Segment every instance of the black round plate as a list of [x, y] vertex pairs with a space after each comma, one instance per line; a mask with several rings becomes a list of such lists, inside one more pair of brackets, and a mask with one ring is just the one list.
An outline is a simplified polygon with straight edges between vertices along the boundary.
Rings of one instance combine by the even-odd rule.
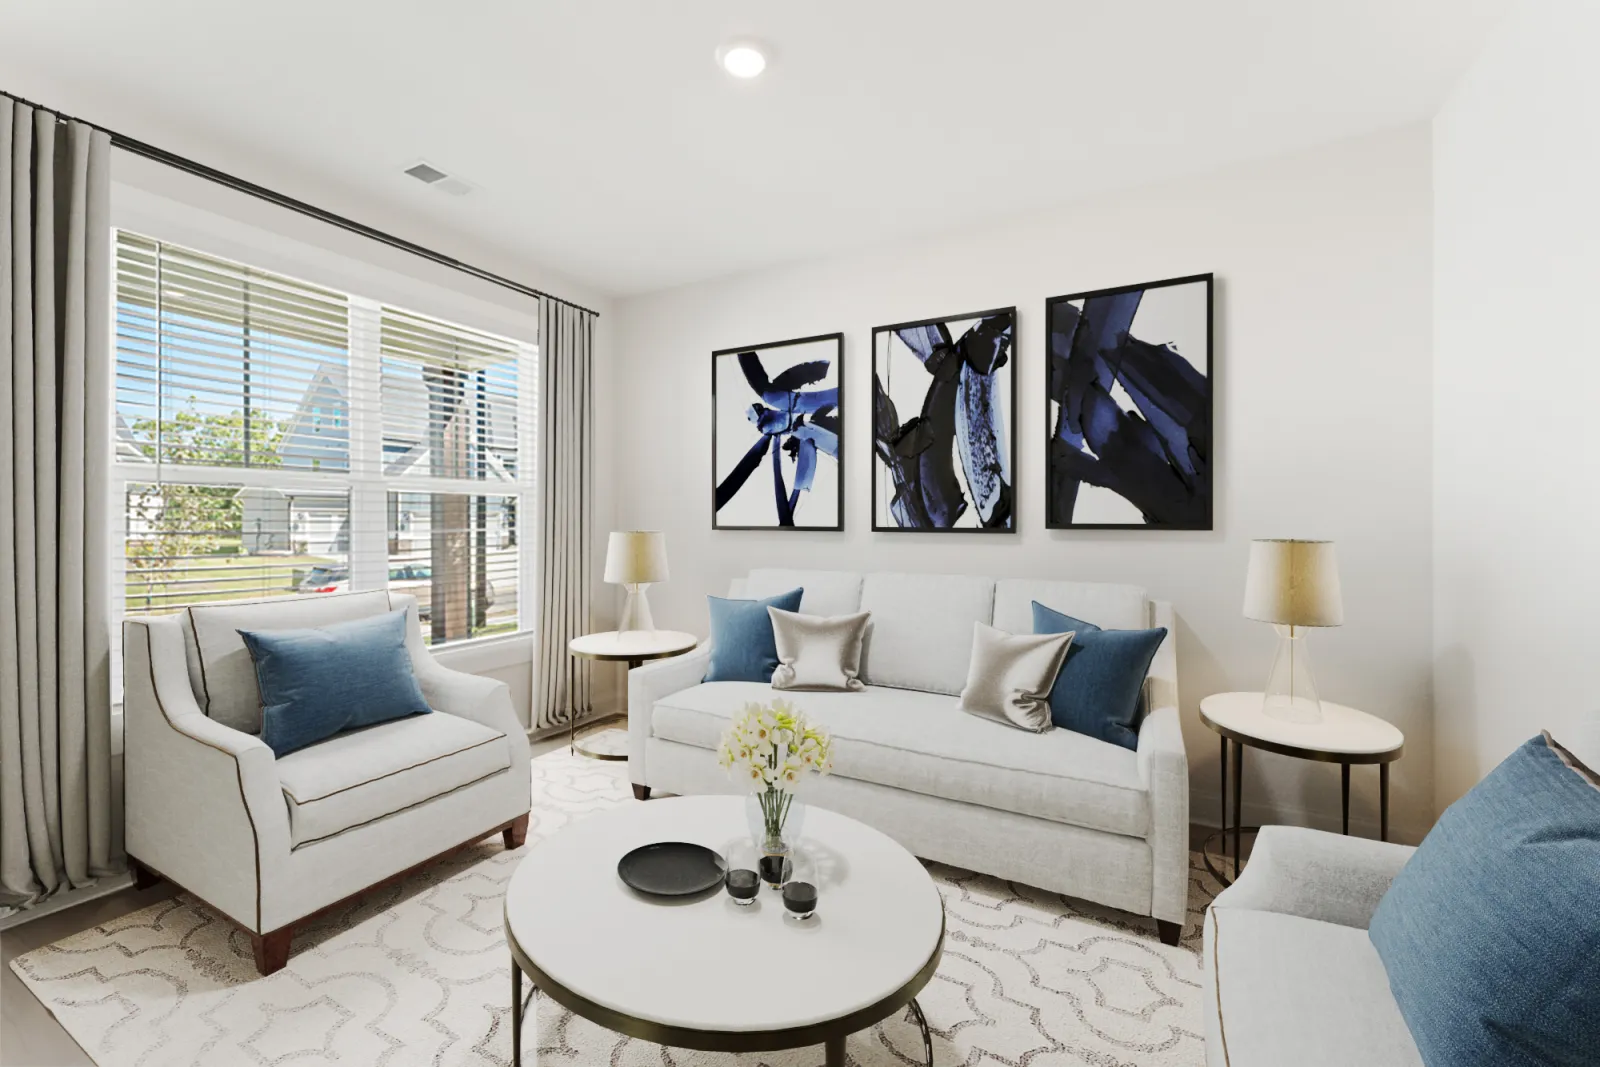
[[642, 893], [659, 896], [684, 896], [699, 893], [722, 884], [725, 873], [725, 863], [715, 851], [700, 845], [683, 842], [662, 842], [642, 846], [627, 853], [618, 863], [618, 874], [625, 884]]

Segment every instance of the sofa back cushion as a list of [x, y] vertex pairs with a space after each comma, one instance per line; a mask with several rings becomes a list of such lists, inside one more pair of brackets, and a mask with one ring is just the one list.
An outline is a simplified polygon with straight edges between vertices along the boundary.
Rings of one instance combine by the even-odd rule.
[[[873, 613], [863, 658], [863, 676], [867, 684], [958, 695], [966, 683], [975, 623], [991, 623], [995, 585], [994, 579], [959, 575], [870, 573], [862, 579], [860, 610]], [[1031, 618], [1029, 624], [1011, 632], [1031, 633]]]
[[862, 575], [856, 572], [775, 568], [763, 568], [750, 571], [738, 596], [750, 599], [765, 599], [796, 588], [804, 590], [798, 613], [824, 617], [853, 614], [861, 610]]
[[1023, 579], [1003, 579], [996, 581], [993, 626], [1012, 633], [1034, 633], [1033, 601], [1055, 611], [1093, 624], [1103, 629], [1147, 629], [1151, 624], [1146, 590], [1141, 587], [1121, 584]]
[[238, 630], [270, 630], [318, 627], [387, 613], [392, 609], [387, 591], [340, 594], [324, 594], [254, 602], [196, 605], [184, 611], [184, 631], [192, 687], [198, 703], [208, 716], [233, 729], [258, 735], [261, 724], [261, 698], [254, 662]]

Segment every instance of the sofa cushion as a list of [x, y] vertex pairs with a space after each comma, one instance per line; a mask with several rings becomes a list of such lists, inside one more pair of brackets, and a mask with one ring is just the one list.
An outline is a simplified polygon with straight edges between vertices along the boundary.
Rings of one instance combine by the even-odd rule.
[[1506, 1067], [1586, 1067], [1600, 1061], [1600, 774], [1586, 768], [1546, 733], [1523, 744], [1442, 815], [1381, 900], [1370, 925], [1370, 938], [1387, 971], [1387, 981], [1429, 1067], [1469, 1067], [1490, 1063]]
[[261, 738], [279, 758], [344, 731], [431, 711], [415, 678], [407, 644], [408, 614], [402, 609], [366, 618], [302, 629], [239, 631], [254, 659], [262, 700]]
[[1048, 697], [1074, 636], [1070, 633], [1014, 635], [979, 622], [975, 627], [967, 682], [960, 695], [960, 710], [1012, 727], [1038, 733], [1051, 729], [1051, 710]]
[[[960, 712], [956, 698], [932, 693], [870, 686], [859, 693], [810, 693], [795, 701], [812, 721], [826, 728], [833, 738], [834, 775], [1113, 833], [1142, 837], [1149, 833], [1149, 799], [1134, 752], [1062, 729], [1034, 735]], [[651, 733], [658, 738], [715, 751], [730, 719], [747, 703], [771, 700], [771, 689], [758, 683], [704, 683], [658, 700], [651, 713]]]
[[772, 606], [788, 611], [796, 611], [803, 592], [797, 588], [765, 599], [729, 599], [707, 596], [710, 625], [711, 660], [705, 675], [705, 681], [758, 681], [770, 683], [773, 673], [779, 665], [772, 621], [767, 609]]
[[1147, 592], [1141, 587], [1107, 583], [1035, 580], [1031, 579], [1002, 579], [996, 582], [992, 625], [1013, 633], [1033, 632], [1032, 602], [1036, 601], [1051, 609], [1094, 624], [1104, 629], [1144, 629], [1150, 626]]
[[469, 719], [441, 712], [344, 733], [281, 758], [275, 763], [289, 813], [292, 848], [307, 845], [424, 802], [509, 768], [511, 751], [503, 733]]
[[209, 717], [234, 729], [253, 734], [259, 733], [261, 702], [254, 664], [239, 629], [264, 630], [314, 627], [369, 617], [392, 610], [387, 592], [375, 591], [345, 594], [329, 594], [244, 603], [196, 605], [186, 609], [183, 616], [192, 685], [198, 702]]
[[1033, 602], [1033, 632], [1075, 634], [1066, 660], [1047, 696], [1053, 724], [1136, 750], [1144, 685], [1152, 659], [1167, 635], [1166, 628], [1130, 630], [1103, 628]]
[[1205, 976], [1213, 988], [1220, 1025], [1216, 1049], [1208, 1041], [1208, 1061], [1235, 1067], [1422, 1067], [1423, 1062], [1387, 985], [1381, 961], [1361, 929], [1266, 911], [1215, 907], [1206, 916], [1212, 974]]
[[768, 607], [779, 664], [770, 679], [773, 689], [804, 691], [859, 691], [864, 687], [859, 678], [862, 647], [871, 617], [864, 612], [832, 617], [820, 617], [784, 611], [775, 607]]
[[[870, 685], [922, 690], [935, 693], [959, 694], [966, 681], [975, 622], [990, 623], [993, 606], [994, 581], [988, 578], [953, 575], [870, 573], [863, 580], [860, 610], [872, 612], [872, 625], [863, 655], [863, 679]], [[1010, 632], [1031, 632], [1031, 622]]]
[[825, 617], [852, 614], [860, 611], [862, 575], [856, 572], [768, 568], [751, 570], [744, 580], [741, 592], [729, 596], [752, 599], [764, 599], [798, 587], [803, 591], [798, 613]]

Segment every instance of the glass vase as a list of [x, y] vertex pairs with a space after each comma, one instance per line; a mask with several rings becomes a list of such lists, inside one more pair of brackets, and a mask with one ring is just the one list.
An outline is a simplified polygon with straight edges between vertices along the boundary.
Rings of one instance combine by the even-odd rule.
[[780, 889], [792, 871], [791, 858], [799, 842], [805, 816], [805, 804], [793, 792], [777, 789], [769, 789], [748, 796], [746, 802], [747, 819], [752, 841], [760, 857], [759, 866], [762, 879], [772, 890]]

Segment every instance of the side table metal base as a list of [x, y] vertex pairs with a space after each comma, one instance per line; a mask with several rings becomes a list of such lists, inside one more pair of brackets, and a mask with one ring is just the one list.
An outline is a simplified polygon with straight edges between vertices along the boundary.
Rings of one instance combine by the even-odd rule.
[[[1243, 865], [1243, 859], [1228, 856], [1227, 837], [1235, 833], [1235, 828], [1229, 827], [1214, 831], [1203, 840], [1201, 846], [1202, 857], [1206, 870], [1225, 888], [1232, 885]], [[1236, 828], [1240, 835], [1255, 835], [1260, 831], [1260, 826], [1244, 826]], [[1220, 848], [1215, 854], [1212, 847], [1219, 844]], [[1232, 873], [1227, 873], [1231, 867]]]
[[603, 761], [625, 761], [628, 757], [627, 715], [612, 715], [585, 725], [584, 732], [575, 732], [569, 742], [570, 751], [576, 755]]

